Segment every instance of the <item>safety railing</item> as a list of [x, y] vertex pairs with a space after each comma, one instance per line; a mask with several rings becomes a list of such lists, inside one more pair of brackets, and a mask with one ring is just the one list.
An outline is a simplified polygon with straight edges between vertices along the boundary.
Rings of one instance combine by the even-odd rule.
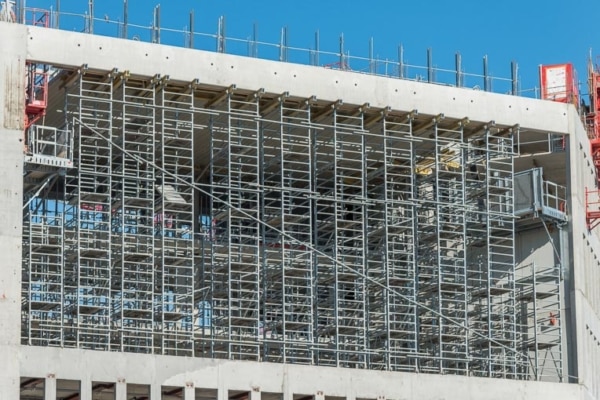
[[543, 205], [552, 209], [557, 210], [564, 214], [568, 214], [566, 207], [567, 201], [567, 189], [566, 187], [550, 181], [544, 180], [543, 181], [544, 188], [542, 193], [544, 198]]
[[483, 57], [483, 73], [470, 73], [464, 71], [460, 53], [456, 53], [454, 68], [441, 68], [434, 64], [431, 49], [427, 49], [427, 66], [412, 64], [405, 61], [403, 47], [399, 46], [395, 59], [389, 58], [383, 59], [373, 56], [373, 43], [371, 39], [368, 58], [352, 55], [345, 47], [343, 35], [339, 39], [339, 49], [335, 51], [321, 50], [319, 32], [315, 34], [314, 49], [289, 46], [287, 28], [282, 29], [280, 43], [258, 41], [255, 25], [253, 36], [243, 39], [225, 36], [225, 17], [218, 18], [217, 33], [207, 33], [199, 32], [194, 29], [194, 12], [190, 13], [189, 25], [182, 29], [174, 29], [161, 26], [160, 5], [153, 8], [152, 24], [145, 26], [128, 21], [127, 0], [124, 0], [124, 7], [122, 16], [116, 19], [107, 14], [100, 18], [95, 17], [93, 1], [89, 1], [88, 8], [84, 13], [67, 11], [62, 9], [46, 10], [23, 8], [17, 11], [18, 19], [21, 23], [133, 40], [164, 44], [278, 61], [309, 65], [380, 76], [507, 94], [539, 98], [539, 88], [522, 89], [519, 82], [517, 64], [513, 61], [510, 66], [510, 77], [493, 76], [489, 71], [487, 56]]
[[25, 23], [28, 25], [48, 28], [50, 25], [50, 12], [47, 10], [36, 8], [25, 8]]
[[519, 172], [514, 174], [515, 196], [515, 215], [518, 217], [545, 217], [550, 218], [560, 223], [566, 222], [568, 218], [567, 199], [567, 191], [566, 187], [545, 179], [543, 175], [543, 168], [534, 168], [529, 170]]
[[35, 163], [64, 167], [72, 166], [73, 156], [72, 152], [73, 146], [72, 139], [73, 141], [72, 132], [68, 130], [63, 130], [52, 127], [38, 125], [34, 125], [27, 131], [27, 161]]

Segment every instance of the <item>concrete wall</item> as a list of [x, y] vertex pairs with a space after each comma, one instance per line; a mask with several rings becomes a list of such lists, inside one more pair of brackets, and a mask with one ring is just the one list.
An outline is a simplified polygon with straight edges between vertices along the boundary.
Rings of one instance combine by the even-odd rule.
[[[159, 399], [160, 385], [164, 386], [210, 388], [219, 390], [218, 400], [226, 400], [227, 390], [235, 390], [283, 393], [285, 400], [292, 400], [293, 394], [316, 395], [316, 400], [321, 396], [338, 396], [353, 400], [357, 398], [413, 399], [478, 400], [512, 399], [519, 400], [584, 399], [582, 388], [576, 385], [467, 377], [446, 375], [436, 375], [350, 369], [236, 361], [198, 359], [178, 357], [100, 352], [70, 349], [24, 347], [21, 352], [21, 375], [29, 377], [50, 377], [56, 379], [147, 384], [152, 384], [153, 399]], [[89, 400], [86, 393], [82, 393], [82, 400]], [[82, 387], [92, 387], [87, 384]]]
[[525, 265], [534, 263], [539, 267], [548, 267], [556, 264], [557, 260], [553, 249], [551, 239], [558, 243], [558, 235], [556, 231], [553, 231], [550, 238], [542, 225], [536, 228], [520, 232], [517, 232], [515, 239], [515, 260], [518, 265]]
[[596, 183], [595, 170], [590, 153], [590, 146], [586, 131], [581, 124], [575, 124], [569, 141], [570, 149], [570, 162], [571, 204], [570, 202], [572, 241], [572, 261], [570, 273], [572, 280], [570, 296], [575, 308], [571, 314], [571, 321], [567, 321], [569, 329], [577, 331], [572, 334], [576, 337], [578, 366], [577, 371], [573, 372], [578, 382], [584, 385], [588, 394], [595, 399], [600, 397], [600, 285], [600, 227], [590, 232], [586, 228], [585, 189], [596, 190]]
[[[25, 94], [24, 84], [25, 58], [25, 31], [21, 29], [12, 29], [10, 38], [3, 38], [0, 54], [0, 148], [2, 152], [0, 159], [0, 333], [0, 354], [2, 358], [0, 365], [0, 398], [15, 399], [19, 397], [18, 384], [19, 380], [18, 367], [18, 355], [20, 336], [21, 257], [22, 207], [23, 134]], [[0, 21], [0, 26], [6, 25]]]

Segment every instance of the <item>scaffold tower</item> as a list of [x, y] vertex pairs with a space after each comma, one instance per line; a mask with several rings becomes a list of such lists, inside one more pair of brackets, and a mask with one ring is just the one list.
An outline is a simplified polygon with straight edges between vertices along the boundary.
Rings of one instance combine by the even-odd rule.
[[167, 76], [136, 76], [125, 70], [96, 71], [83, 68], [71, 70], [56, 68], [48, 89], [52, 100], [44, 125], [33, 123], [28, 137], [44, 132], [73, 162], [50, 163], [33, 147], [26, 164], [28, 196], [24, 207], [23, 292], [22, 343], [99, 350], [370, 369], [522, 379], [548, 375], [547, 360], [560, 358], [560, 324], [540, 332], [535, 324], [560, 305], [560, 281], [555, 269], [536, 266], [516, 272], [514, 249], [515, 243], [514, 138], [520, 127], [496, 126], [493, 121], [482, 125], [445, 117], [362, 105], [253, 90], [174, 81]]

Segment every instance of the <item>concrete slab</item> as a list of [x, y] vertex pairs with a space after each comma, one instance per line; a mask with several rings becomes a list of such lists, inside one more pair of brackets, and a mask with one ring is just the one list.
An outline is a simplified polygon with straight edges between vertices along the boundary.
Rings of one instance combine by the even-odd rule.
[[153, 393], [161, 386], [211, 388], [219, 388], [219, 398], [226, 398], [229, 390], [252, 392], [256, 390], [273, 393], [283, 393], [285, 400], [292, 400], [294, 394], [322, 394], [327, 397], [358, 398], [473, 400], [494, 400], [504, 398], [530, 400], [584, 399], [584, 389], [581, 385], [468, 377], [460, 376], [377, 371], [239, 361], [103, 352], [70, 349], [23, 347], [21, 353], [21, 374], [25, 376], [46, 376], [50, 374], [57, 379], [71, 379], [110, 382], [123, 382], [154, 385]]
[[424, 83], [296, 64], [278, 62], [211, 52], [42, 28], [3, 23], [0, 27], [0, 36], [9, 40], [23, 36], [26, 29], [27, 43], [22, 43], [27, 49], [27, 57], [32, 60], [63, 66], [78, 67], [85, 64], [89, 68], [109, 71], [115, 68], [146, 76], [169, 75], [171, 79], [190, 82], [196, 79], [203, 83], [225, 87], [235, 84], [241, 88], [255, 90], [262, 88], [271, 93], [291, 92], [294, 96], [308, 97], [312, 96], [333, 101], [340, 99], [345, 103], [361, 105], [367, 102], [373, 107], [390, 107], [395, 110], [411, 111], [417, 109], [420, 114], [436, 115], [442, 111], [447, 117], [461, 119], [468, 116], [471, 120], [484, 123], [493, 120], [500, 126], [510, 126], [518, 124], [525, 130], [568, 134], [579, 119], [572, 105], [492, 93], [463, 88]]

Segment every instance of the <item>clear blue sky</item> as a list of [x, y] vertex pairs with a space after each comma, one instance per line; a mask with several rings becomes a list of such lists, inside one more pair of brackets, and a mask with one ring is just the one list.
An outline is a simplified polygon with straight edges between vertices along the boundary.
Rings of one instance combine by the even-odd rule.
[[[288, 45], [296, 47], [313, 48], [315, 31], [320, 30], [320, 50], [335, 52], [339, 50], [339, 35], [344, 33], [345, 49], [355, 56], [368, 56], [369, 38], [374, 37], [374, 54], [382, 59], [397, 60], [398, 45], [403, 44], [405, 61], [410, 64], [426, 66], [426, 48], [432, 48], [434, 66], [442, 68], [454, 69], [454, 53], [462, 53], [463, 69], [467, 72], [482, 74], [482, 59], [485, 54], [489, 57], [489, 72], [495, 76], [510, 77], [510, 61], [515, 60], [518, 64], [523, 89], [538, 85], [538, 65], [571, 62], [577, 69], [583, 92], [587, 93], [586, 66], [590, 48], [597, 50], [595, 55], [600, 55], [600, 40], [594, 18], [600, 14], [600, 2], [576, 0], [517, 1], [457, 0], [403, 1], [309, 0], [299, 1], [277, 0], [220, 0], [214, 1], [192, 0], [163, 0], [161, 6], [161, 27], [181, 29], [188, 25], [190, 9], [195, 11], [195, 31], [216, 34], [219, 16], [226, 16], [227, 36], [244, 39], [252, 36], [254, 23], [258, 25], [258, 40], [266, 42], [278, 43], [282, 26], [288, 27]], [[153, 8], [160, 1], [148, 0], [129, 0], [129, 23], [147, 26], [151, 25]], [[102, 18], [106, 15], [112, 20], [122, 20], [123, 0], [95, 0], [95, 16]], [[61, 0], [61, 11], [84, 13], [87, 9], [88, 0]], [[27, 6], [50, 8], [56, 5], [56, 0], [27, 0]], [[196, 40], [196, 47], [214, 49], [214, 42]], [[61, 18], [61, 28], [72, 23], [75, 30], [78, 23]], [[107, 28], [101, 22], [96, 22], [96, 31]], [[183, 42], [183, 37], [175, 35], [172, 40]], [[259, 56], [267, 56], [266, 51], [259, 50]], [[167, 39], [168, 33], [163, 33], [163, 44]], [[149, 40], [144, 34], [140, 33], [142, 40]], [[227, 46], [234, 52], [234, 44]], [[136, 30], [130, 29], [130, 37]]]

